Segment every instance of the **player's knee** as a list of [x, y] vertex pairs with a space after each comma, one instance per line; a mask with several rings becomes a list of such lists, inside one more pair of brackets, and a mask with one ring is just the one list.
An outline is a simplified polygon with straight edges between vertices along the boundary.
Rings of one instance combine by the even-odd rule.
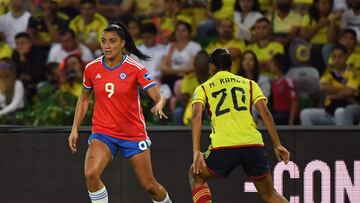
[[157, 189], [161, 186], [160, 185], [155, 179], [150, 179], [142, 183], [142, 187], [149, 193], [151, 194], [155, 194]]
[[264, 199], [265, 202], [274, 202], [275, 200], [275, 203], [278, 198], [278, 194], [274, 188], [271, 189], [259, 192], [260, 196]]
[[85, 178], [88, 180], [95, 180], [99, 178], [100, 178], [100, 174], [99, 170], [98, 170], [95, 168], [88, 168], [84, 171], [85, 175]]

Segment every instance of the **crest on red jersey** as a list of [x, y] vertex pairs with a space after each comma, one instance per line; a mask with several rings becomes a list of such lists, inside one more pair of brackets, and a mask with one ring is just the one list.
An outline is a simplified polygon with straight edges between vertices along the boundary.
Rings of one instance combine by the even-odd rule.
[[122, 72], [119, 76], [120, 79], [125, 80], [127, 76], [126, 73]]

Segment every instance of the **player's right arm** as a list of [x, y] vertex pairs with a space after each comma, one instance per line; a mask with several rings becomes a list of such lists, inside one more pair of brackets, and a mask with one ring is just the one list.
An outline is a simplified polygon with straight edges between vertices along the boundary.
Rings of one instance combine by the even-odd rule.
[[71, 133], [68, 139], [68, 143], [71, 150], [73, 154], [76, 153], [77, 149], [76, 144], [77, 144], [78, 134], [78, 130], [83, 119], [86, 113], [90, 103], [91, 99], [91, 95], [92, 91], [84, 88], [82, 91], [80, 96], [77, 102], [76, 108], [75, 110], [75, 114], [72, 127]]
[[203, 155], [201, 152], [201, 135], [202, 119], [202, 115], [205, 103], [206, 103], [206, 97], [204, 91], [201, 86], [200, 86], [196, 88], [196, 89], [193, 96], [192, 107], [193, 107], [192, 114], [192, 131], [193, 153], [193, 173], [198, 174], [202, 172], [202, 169], [206, 167], [206, 166]]
[[259, 111], [263, 121], [269, 133], [273, 143], [274, 151], [276, 156], [279, 161], [284, 161], [286, 165], [289, 162], [290, 154], [288, 150], [284, 147], [281, 144], [275, 125], [275, 123], [269, 110], [266, 104], [266, 100], [264, 99], [259, 99], [255, 104], [256, 107], [258, 111]]

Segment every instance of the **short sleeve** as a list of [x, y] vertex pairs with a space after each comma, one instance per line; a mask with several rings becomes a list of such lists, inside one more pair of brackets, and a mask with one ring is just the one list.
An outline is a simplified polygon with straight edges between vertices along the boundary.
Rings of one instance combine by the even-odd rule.
[[262, 91], [257, 83], [253, 81], [250, 81], [250, 86], [252, 97], [252, 102], [255, 106], [256, 102], [257, 102], [261, 99], [264, 99], [266, 103], [267, 102], [267, 98], [263, 95]]
[[86, 67], [83, 74], [83, 87], [84, 89], [88, 89], [89, 90], [93, 88], [93, 84], [92, 83], [90, 69], [87, 67]]
[[143, 68], [137, 72], [137, 82], [142, 88], [142, 89], [146, 90], [156, 85], [157, 83], [152, 76], [148, 71], [145, 67]]
[[192, 99], [192, 103], [191, 103], [192, 105], [199, 102], [200, 103], [202, 103], [205, 107], [206, 102], [207, 102], [205, 93], [202, 85], [201, 85], [197, 87], [194, 92]]
[[349, 71], [348, 74], [348, 79], [346, 85], [346, 87], [349, 87], [355, 90], [357, 90], [359, 86], [359, 74], [357, 72], [353, 71]]
[[301, 25], [302, 27], [306, 27], [310, 26], [310, 19], [309, 15], [305, 15], [302, 20]]
[[330, 82], [332, 77], [331, 76], [329, 72], [327, 71], [325, 71], [320, 79], [320, 83], [329, 83]]

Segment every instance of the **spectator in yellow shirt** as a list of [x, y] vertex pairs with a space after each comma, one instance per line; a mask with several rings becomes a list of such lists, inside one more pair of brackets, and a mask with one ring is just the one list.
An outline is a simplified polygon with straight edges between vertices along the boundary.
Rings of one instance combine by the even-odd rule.
[[214, 17], [219, 20], [220, 19], [228, 18], [233, 19], [234, 8], [235, 2], [237, 0], [211, 0], [210, 3], [210, 9], [213, 14]]
[[[340, 44], [346, 47], [347, 51], [347, 58], [346, 63], [348, 68], [350, 69], [359, 71], [360, 69], [360, 53], [356, 51], [356, 47], [357, 43], [356, 38], [356, 33], [354, 30], [350, 29], [346, 29], [342, 31], [339, 40], [339, 44]], [[333, 59], [330, 57], [328, 60], [328, 64], [329, 66], [333, 65]]]
[[280, 42], [284, 45], [286, 46], [291, 40], [293, 38], [298, 34], [299, 29], [301, 25], [301, 15], [295, 12], [291, 9], [292, 7], [292, 0], [276, 0], [275, 5], [276, 5], [276, 9], [275, 10], [269, 18], [271, 22], [273, 32], [273, 36]]
[[209, 53], [213, 50], [220, 47], [228, 49], [232, 58], [233, 62], [232, 66], [231, 67], [231, 72], [235, 74], [238, 72], [240, 60], [241, 53], [244, 52], [245, 48], [245, 44], [243, 40], [239, 40], [234, 38], [233, 36], [234, 30], [234, 24], [232, 20], [230, 19], [223, 19], [218, 22], [217, 30], [219, 34], [219, 38], [213, 41], [206, 47], [206, 51]]
[[255, 32], [255, 42], [247, 46], [247, 50], [250, 50], [254, 52], [259, 60], [260, 69], [260, 73], [270, 75], [270, 63], [272, 59], [273, 56], [277, 53], [284, 53], [284, 46], [280, 43], [276, 41], [271, 40], [271, 25], [270, 21], [266, 18], [260, 18], [255, 24], [254, 30]]
[[10, 4], [10, 0], [0, 0], [0, 16], [1, 16], [8, 12], [9, 10]]
[[183, 123], [187, 125], [191, 124], [192, 109], [191, 98], [197, 86], [198, 86], [206, 81], [209, 77], [209, 68], [208, 70], [209, 62], [209, 57], [206, 51], [202, 50], [203, 51], [198, 52], [195, 58], [193, 63], [195, 68], [194, 72], [189, 74], [185, 76], [181, 83], [180, 90], [182, 100], [185, 105], [185, 109], [183, 117]]
[[89, 47], [93, 54], [97, 56], [101, 55], [100, 39], [102, 35], [103, 30], [108, 26], [108, 22], [106, 18], [99, 13], [96, 12], [96, 0], [81, 0], [80, 7], [80, 14], [71, 21], [69, 26], [75, 33], [80, 42], [84, 44]]

